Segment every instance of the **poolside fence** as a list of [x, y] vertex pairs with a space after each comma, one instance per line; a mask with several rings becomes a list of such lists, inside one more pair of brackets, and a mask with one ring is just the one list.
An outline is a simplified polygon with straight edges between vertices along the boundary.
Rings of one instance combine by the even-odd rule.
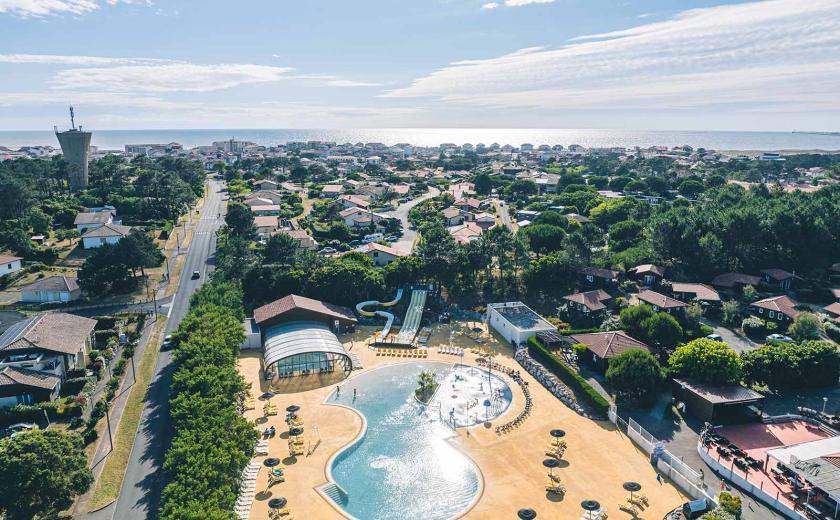
[[688, 466], [680, 459], [664, 448], [664, 443], [656, 438], [635, 421], [632, 417], [626, 421], [617, 414], [616, 404], [611, 404], [608, 416], [613, 423], [622, 431], [638, 446], [650, 456], [652, 462], [661, 474], [668, 478], [690, 496], [695, 499], [704, 498], [716, 504], [717, 500], [704, 489], [702, 477], [699, 473]]

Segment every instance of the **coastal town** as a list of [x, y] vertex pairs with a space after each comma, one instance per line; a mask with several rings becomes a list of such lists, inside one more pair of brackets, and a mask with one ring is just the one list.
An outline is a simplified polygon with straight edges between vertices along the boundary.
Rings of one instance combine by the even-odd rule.
[[201, 518], [394, 518], [409, 510], [411, 518], [641, 518], [693, 519], [836, 518], [840, 502], [835, 458], [840, 446], [840, 154], [823, 152], [724, 152], [691, 147], [587, 148], [572, 144], [450, 144], [419, 148], [409, 144], [298, 142], [267, 146], [231, 139], [188, 149], [178, 144], [126, 144], [123, 150], [98, 150], [74, 120], [70, 130], [55, 133], [61, 146], [1, 148], [0, 259], [0, 459], [18, 493], [32, 498], [2, 506], [6, 518], [134, 518], [138, 510], [166, 519]]

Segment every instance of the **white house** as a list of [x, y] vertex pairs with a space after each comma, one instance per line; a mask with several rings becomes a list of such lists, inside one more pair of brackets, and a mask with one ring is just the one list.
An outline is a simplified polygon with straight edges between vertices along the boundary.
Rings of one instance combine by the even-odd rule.
[[364, 253], [373, 260], [374, 264], [379, 267], [385, 266], [398, 258], [406, 255], [406, 253], [402, 253], [391, 247], [372, 242], [356, 249], [356, 251]]
[[557, 328], [522, 302], [506, 302], [504, 303], [492, 303], [487, 306], [486, 320], [489, 325], [513, 345], [522, 345], [531, 337], [542, 331], [553, 331]]
[[56, 276], [50, 276], [23, 287], [21, 290], [20, 302], [25, 303], [69, 302], [80, 298], [81, 292], [76, 277]]
[[276, 216], [256, 216], [254, 219], [254, 225], [256, 229], [257, 236], [260, 238], [266, 238], [272, 235], [279, 227], [279, 218]]
[[82, 235], [83, 248], [88, 249], [97, 248], [107, 244], [115, 244], [130, 233], [132, 227], [115, 224], [104, 224], [104, 225], [88, 231]]
[[81, 234], [99, 227], [106, 224], [110, 224], [114, 223], [114, 213], [109, 210], [101, 210], [103, 211], [91, 212], [81, 212], [77, 214], [74, 221], [77, 231]]
[[13, 256], [5, 255], [0, 255], [0, 277], [7, 275], [12, 274], [21, 270], [22, 266], [21, 262], [22, 258]]

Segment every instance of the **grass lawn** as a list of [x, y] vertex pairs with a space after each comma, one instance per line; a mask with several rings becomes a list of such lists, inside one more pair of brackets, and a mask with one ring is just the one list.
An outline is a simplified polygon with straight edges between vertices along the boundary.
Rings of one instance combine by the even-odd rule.
[[154, 373], [155, 366], [160, 347], [160, 339], [167, 320], [161, 316], [156, 324], [149, 342], [137, 367], [137, 382], [130, 391], [114, 440], [114, 449], [105, 462], [105, 466], [95, 488], [90, 504], [90, 511], [98, 509], [105, 506], [116, 499], [120, 490], [141, 417], [145, 395]]

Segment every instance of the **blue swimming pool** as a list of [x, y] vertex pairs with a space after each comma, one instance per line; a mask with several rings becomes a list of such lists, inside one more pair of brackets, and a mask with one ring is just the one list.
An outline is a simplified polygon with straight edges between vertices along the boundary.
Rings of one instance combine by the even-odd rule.
[[340, 396], [334, 390], [327, 402], [354, 408], [366, 417], [367, 429], [362, 438], [333, 459], [330, 469], [333, 481], [347, 492], [335, 501], [349, 515], [362, 520], [406, 519], [444, 520], [457, 516], [469, 507], [481, 490], [481, 477], [477, 468], [468, 457], [453, 447], [447, 440], [453, 432], [437, 421], [438, 413], [426, 413], [425, 408], [412, 397], [422, 370], [435, 371], [440, 381], [451, 370], [451, 364], [431, 362], [419, 362], [382, 367], [354, 378], [341, 385]]

